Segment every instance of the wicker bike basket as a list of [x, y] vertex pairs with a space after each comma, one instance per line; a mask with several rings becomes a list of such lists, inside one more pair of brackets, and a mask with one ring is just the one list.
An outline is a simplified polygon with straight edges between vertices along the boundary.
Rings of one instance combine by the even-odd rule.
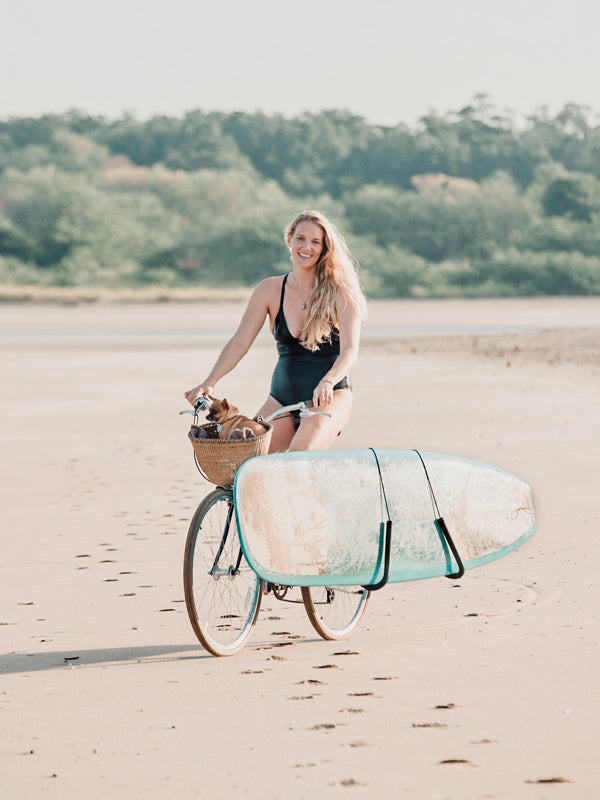
[[226, 486], [233, 485], [236, 472], [243, 462], [252, 457], [268, 453], [272, 431], [272, 426], [265, 423], [265, 432], [257, 437], [246, 439], [223, 440], [216, 437], [216, 425], [210, 423], [199, 427], [204, 428], [209, 438], [200, 439], [193, 437], [191, 431], [188, 435], [193, 447], [196, 460], [201, 470], [209, 481], [217, 485]]

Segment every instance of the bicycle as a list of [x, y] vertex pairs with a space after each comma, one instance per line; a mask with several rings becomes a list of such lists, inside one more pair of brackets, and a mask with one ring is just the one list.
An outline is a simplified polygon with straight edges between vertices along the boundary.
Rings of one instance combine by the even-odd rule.
[[[190, 524], [185, 545], [183, 576], [186, 607], [192, 628], [196, 636], [205, 649], [217, 656], [232, 656], [243, 648], [257, 619], [265, 590], [271, 592], [277, 600], [284, 601], [291, 586], [268, 584], [250, 567], [244, 555], [238, 532], [232, 485], [219, 485], [199, 503]], [[321, 637], [327, 640], [345, 639], [358, 625], [366, 609], [370, 592], [362, 586], [326, 587], [302, 586], [301, 591], [302, 601], [312, 626]], [[328, 412], [310, 410], [305, 402], [299, 403], [280, 408], [264, 420], [266, 424], [285, 414], [297, 413], [302, 418]], [[193, 409], [180, 412], [193, 414], [196, 423], [200, 410], [207, 411], [209, 404], [206, 398], [199, 398]], [[201, 466], [196, 458], [197, 467], [204, 476]]]

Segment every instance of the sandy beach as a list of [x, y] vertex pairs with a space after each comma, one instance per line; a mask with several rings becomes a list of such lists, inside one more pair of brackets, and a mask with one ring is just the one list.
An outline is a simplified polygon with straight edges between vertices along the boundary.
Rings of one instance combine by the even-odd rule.
[[[45, 797], [127, 800], [134, 798], [352, 798], [586, 800], [598, 796], [600, 629], [598, 615], [599, 525], [600, 298], [371, 302], [359, 364], [353, 373], [355, 403], [352, 421], [339, 440], [339, 448], [378, 446], [452, 453], [491, 462], [528, 480], [533, 490], [539, 530], [521, 549], [456, 581], [439, 579], [392, 585], [373, 596], [361, 627], [345, 642], [325, 642], [315, 634], [301, 606], [266, 597], [249, 645], [233, 658], [213, 658], [200, 647], [187, 620], [181, 577], [184, 542], [192, 512], [211, 487], [196, 472], [187, 435], [190, 417], [180, 417], [184, 390], [202, 379], [242, 313], [240, 303], [0, 305], [1, 493], [3, 555], [0, 567], [0, 791], [5, 800], [34, 800]], [[246, 413], [254, 413], [265, 396], [275, 358], [273, 340], [265, 332], [244, 361], [218, 387]]]

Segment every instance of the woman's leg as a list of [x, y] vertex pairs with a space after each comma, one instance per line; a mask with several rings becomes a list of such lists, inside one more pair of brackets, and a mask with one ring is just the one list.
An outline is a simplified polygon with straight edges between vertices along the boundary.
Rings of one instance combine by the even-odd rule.
[[309, 417], [301, 418], [300, 425], [292, 439], [288, 449], [292, 451], [297, 450], [317, 450], [329, 448], [339, 433], [349, 421], [353, 401], [351, 389], [339, 389], [334, 391], [332, 400], [328, 406], [323, 410], [332, 416], [317, 415]]
[[[270, 453], [287, 451], [296, 431], [296, 426], [294, 418], [290, 416], [284, 416], [269, 422], [273, 426], [273, 430], [269, 450]], [[283, 407], [282, 404], [269, 395], [266, 401], [257, 413], [257, 416], [266, 417]]]

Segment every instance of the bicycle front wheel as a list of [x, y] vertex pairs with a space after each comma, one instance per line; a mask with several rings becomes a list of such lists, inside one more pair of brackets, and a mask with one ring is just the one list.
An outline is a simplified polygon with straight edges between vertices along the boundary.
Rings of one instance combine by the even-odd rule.
[[345, 587], [301, 587], [302, 598], [309, 619], [314, 628], [321, 637], [327, 640], [336, 640], [346, 638], [356, 628], [365, 612], [370, 593], [361, 586], [347, 586]]
[[184, 562], [184, 587], [186, 606], [192, 627], [201, 644], [210, 652], [217, 656], [233, 655], [244, 646], [259, 612], [262, 590], [262, 581], [249, 566], [242, 553], [234, 510], [232, 489], [217, 488], [204, 498], [198, 507], [191, 522], [186, 542]]

